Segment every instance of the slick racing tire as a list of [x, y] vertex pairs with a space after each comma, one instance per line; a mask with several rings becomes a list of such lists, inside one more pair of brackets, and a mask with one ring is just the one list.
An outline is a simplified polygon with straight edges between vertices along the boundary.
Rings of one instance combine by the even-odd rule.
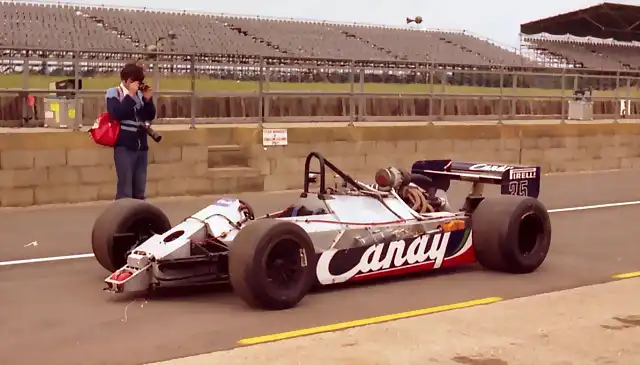
[[529, 197], [506, 195], [492, 197], [487, 197], [480, 203], [472, 215], [472, 226], [473, 242], [477, 259], [482, 266], [491, 270], [513, 273], [529, 273], [535, 271], [544, 261], [550, 249], [551, 235], [551, 225], [549, 215], [543, 204], [536, 199]]
[[230, 246], [229, 259], [229, 273], [231, 285], [236, 293], [249, 305], [256, 308], [275, 310], [289, 309], [297, 305], [309, 291], [315, 282], [315, 250], [309, 235], [298, 225], [292, 222], [270, 219], [261, 219], [249, 223], [241, 229]]
[[172, 228], [169, 220], [162, 210], [144, 201], [135, 199], [120, 199], [112, 203], [95, 221], [92, 232], [92, 247], [96, 260], [106, 269], [113, 272], [125, 265], [128, 254], [132, 248], [140, 244], [154, 234], [162, 234]]

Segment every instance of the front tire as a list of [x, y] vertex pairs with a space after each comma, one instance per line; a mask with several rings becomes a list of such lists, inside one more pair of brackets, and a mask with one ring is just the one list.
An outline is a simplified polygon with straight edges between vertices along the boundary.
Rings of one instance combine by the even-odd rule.
[[487, 197], [480, 203], [472, 215], [472, 223], [473, 241], [478, 262], [484, 267], [491, 270], [513, 273], [529, 273], [537, 270], [545, 260], [550, 248], [551, 238], [551, 227], [550, 218], [547, 210], [539, 200], [529, 197], [505, 195], [494, 197]]
[[154, 234], [161, 234], [171, 229], [171, 223], [163, 211], [151, 204], [141, 200], [133, 199], [119, 199], [112, 203], [95, 221], [92, 232], [92, 247], [96, 260], [106, 269], [113, 272], [125, 265], [128, 254], [132, 249], [143, 242]]
[[298, 225], [292, 222], [270, 219], [261, 219], [247, 224], [238, 234], [231, 245], [229, 255], [229, 276], [234, 291], [248, 304], [253, 307], [274, 310], [288, 309], [297, 305], [309, 291], [315, 281], [315, 251], [309, 235]]

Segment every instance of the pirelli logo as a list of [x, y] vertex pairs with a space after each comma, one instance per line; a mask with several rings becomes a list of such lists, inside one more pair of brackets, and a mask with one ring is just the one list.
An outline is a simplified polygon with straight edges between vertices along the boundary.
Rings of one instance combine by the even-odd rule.
[[527, 179], [536, 178], [537, 174], [536, 168], [514, 168], [509, 170], [510, 180], [516, 180]]

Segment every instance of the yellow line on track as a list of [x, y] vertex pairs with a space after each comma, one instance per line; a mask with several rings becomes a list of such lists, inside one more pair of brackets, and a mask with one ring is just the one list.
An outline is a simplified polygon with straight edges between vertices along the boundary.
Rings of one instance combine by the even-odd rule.
[[624, 279], [636, 277], [640, 277], [640, 271], [636, 271], [638, 272], [632, 272], [614, 275], [612, 277], [615, 279]]
[[315, 327], [274, 334], [256, 337], [242, 339], [238, 341], [238, 344], [245, 345], [251, 345], [282, 340], [309, 335], [340, 330], [402, 319], [430, 314], [464, 308], [495, 303], [503, 299], [499, 297], [491, 297], [480, 299], [445, 305], [398, 313], [356, 320]]

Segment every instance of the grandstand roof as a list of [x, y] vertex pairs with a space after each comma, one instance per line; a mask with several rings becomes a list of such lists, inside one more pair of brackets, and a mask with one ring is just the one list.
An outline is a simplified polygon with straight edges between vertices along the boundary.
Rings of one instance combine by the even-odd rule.
[[640, 41], [640, 6], [611, 3], [603, 3], [594, 6], [522, 24], [520, 32], [526, 35], [545, 33], [556, 35], [570, 35], [578, 37], [593, 37], [603, 39], [612, 39], [620, 41]]

